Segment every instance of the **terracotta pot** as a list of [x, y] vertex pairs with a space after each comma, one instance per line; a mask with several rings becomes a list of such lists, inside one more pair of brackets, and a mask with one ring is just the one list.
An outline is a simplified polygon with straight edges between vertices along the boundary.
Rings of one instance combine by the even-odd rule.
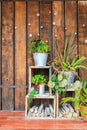
[[87, 107], [85, 106], [81, 106], [80, 108], [81, 116], [85, 119], [87, 119]]

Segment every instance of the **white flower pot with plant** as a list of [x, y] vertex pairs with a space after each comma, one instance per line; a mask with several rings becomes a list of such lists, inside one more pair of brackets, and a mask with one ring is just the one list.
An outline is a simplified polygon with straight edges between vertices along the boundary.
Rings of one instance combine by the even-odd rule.
[[41, 40], [33, 40], [35, 41], [31, 41], [29, 44], [29, 47], [30, 51], [33, 55], [34, 62], [35, 66], [46, 66], [47, 60], [49, 50], [49, 46], [43, 41]]
[[38, 88], [39, 95], [41, 95], [45, 93], [45, 88], [46, 78], [43, 76], [45, 75], [37, 74], [33, 76], [32, 75], [31, 82], [34, 86], [35, 89]]

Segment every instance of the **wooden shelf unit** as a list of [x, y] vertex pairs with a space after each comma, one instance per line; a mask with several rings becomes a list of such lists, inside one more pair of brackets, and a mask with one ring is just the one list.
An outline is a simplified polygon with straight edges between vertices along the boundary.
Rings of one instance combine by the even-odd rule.
[[[42, 96], [38, 94], [34, 96], [33, 100], [36, 100], [37, 99], [42, 101], [43, 99], [46, 103], [47, 100], [52, 100], [52, 104], [51, 104], [54, 110], [54, 115], [53, 113], [54, 117], [52, 118], [51, 119], [52, 119], [56, 117], [56, 96], [54, 95], [50, 95], [49, 93], [47, 94], [42, 95]], [[34, 118], [38, 119], [36, 118], [41, 119], [49, 119], [51, 118], [49, 117], [30, 117], [28, 116], [28, 112], [31, 107], [29, 105], [29, 99], [27, 94], [25, 104], [25, 117], [29, 118], [30, 119], [36, 119]], [[34, 104], [33, 103], [33, 105], [34, 105]], [[41, 105], [41, 104], [40, 103], [40, 105]], [[48, 103], [48, 105], [49, 105], [49, 104]]]
[[[33, 75], [39, 73], [37, 74], [42, 74], [47, 77], [47, 80], [51, 80], [52, 71], [52, 67], [50, 66], [29, 66], [29, 82], [28, 91], [29, 93], [32, 86], [31, 82], [31, 78]], [[51, 95], [52, 93], [52, 92], [50, 88], [47, 88], [50, 90], [48, 90]]]
[[[60, 103], [59, 94], [57, 94], [56, 97], [56, 118], [59, 119], [64, 119], [62, 120], [67, 119], [76, 119], [74, 118], [63, 118], [65, 117], [59, 118], [59, 106], [60, 108], [59, 103], [60, 105], [59, 101]], [[72, 88], [67, 88], [66, 91], [67, 92], [65, 93], [70, 93], [68, 95], [71, 93], [72, 93], [72, 97], [76, 97], [75, 92], [76, 91]], [[76, 111], [78, 117], [79, 117], [79, 113], [80, 112]], [[66, 94], [65, 94], [64, 98], [65, 96], [66, 98]], [[73, 109], [75, 110], [74, 106]]]
[[[71, 118], [59, 118], [59, 106], [60, 108], [59, 104], [61, 99], [60, 98], [59, 94], [53, 95], [52, 94], [52, 90], [50, 89], [49, 88], [47, 92], [44, 93], [46, 94], [40, 95], [38, 94], [34, 96], [33, 101], [33, 102], [29, 107], [29, 100], [28, 95], [32, 86], [31, 81], [31, 77], [36, 74], [42, 74], [43, 72], [44, 76], [47, 76], [47, 80], [51, 80], [52, 72], [52, 67], [50, 66], [29, 66], [29, 82], [28, 91], [29, 89], [27, 96], [26, 95], [25, 106], [25, 117], [31, 119], [64, 119], [62, 120], [66, 119], [64, 120], [69, 119], [73, 119]], [[49, 105], [51, 103], [52, 106], [54, 110], [54, 114], [53, 112], [54, 117], [53, 118], [47, 117], [34, 117], [30, 116], [29, 118], [28, 113], [29, 111], [32, 107], [33, 106], [36, 104], [37, 104], [38, 108], [40, 104], [41, 105], [42, 102], [44, 102], [43, 104]], [[72, 93], [72, 96], [75, 96], [75, 90], [72, 88], [66, 88], [66, 93]], [[39, 104], [38, 106], [38, 101], [39, 103]], [[78, 112], [77, 113], [79, 116]], [[45, 103], [46, 102], [48, 103]]]
[[[38, 107], [38, 109], [40, 104], [41, 106], [40, 102], [41, 104], [43, 101], [44, 107], [45, 110], [46, 104], [48, 108], [49, 104], [51, 104], [54, 110], [53, 114], [53, 118], [57, 117], [56, 116], [56, 96], [54, 95], [52, 95], [52, 93], [51, 89], [47, 86], [46, 87], [45, 94], [41, 95], [38, 94], [34, 96], [33, 100], [33, 106], [34, 104], [34, 100], [35, 102], [35, 103]], [[47, 79], [47, 83], [50, 79], [51, 80], [52, 71], [52, 67], [50, 66], [29, 66], [29, 80], [28, 93], [29, 95], [30, 90], [32, 86], [31, 79], [32, 76], [36, 74], [43, 74]], [[29, 110], [31, 109], [32, 105], [32, 104], [30, 104], [31, 106], [29, 106], [29, 101], [28, 94], [26, 97], [25, 106], [25, 117], [32, 119], [32, 118], [36, 119], [34, 118], [38, 119], [36, 118], [43, 119], [50, 119], [50, 117], [31, 117], [33, 116], [29, 117], [28, 114]], [[38, 104], [39, 101], [39, 105]]]

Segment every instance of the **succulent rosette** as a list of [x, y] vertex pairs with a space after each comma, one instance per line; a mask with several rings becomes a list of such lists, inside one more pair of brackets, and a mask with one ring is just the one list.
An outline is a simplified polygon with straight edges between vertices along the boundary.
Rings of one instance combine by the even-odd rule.
[[55, 73], [57, 74], [53, 74], [50, 81], [48, 83], [48, 87], [52, 89], [54, 93], [59, 93], [64, 92], [66, 87], [68, 84], [68, 80], [66, 76], [61, 73]]

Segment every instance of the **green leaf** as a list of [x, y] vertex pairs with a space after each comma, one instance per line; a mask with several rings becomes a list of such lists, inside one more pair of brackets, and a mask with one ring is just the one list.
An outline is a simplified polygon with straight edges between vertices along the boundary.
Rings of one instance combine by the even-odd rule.
[[28, 94], [29, 102], [29, 106], [32, 101], [35, 95], [39, 93], [38, 92], [37, 90], [33, 90]]
[[65, 43], [64, 54], [64, 61], [67, 62], [68, 60], [69, 54], [70, 56], [71, 48], [72, 44], [75, 36], [75, 34], [73, 34], [68, 38], [70, 39], [67, 39]]
[[86, 58], [83, 56], [81, 57], [76, 61], [72, 64], [72, 67], [75, 67], [81, 64]]
[[72, 67], [74, 70], [82, 68], [83, 69], [87, 69], [87, 66], [81, 65], [77, 65]]

